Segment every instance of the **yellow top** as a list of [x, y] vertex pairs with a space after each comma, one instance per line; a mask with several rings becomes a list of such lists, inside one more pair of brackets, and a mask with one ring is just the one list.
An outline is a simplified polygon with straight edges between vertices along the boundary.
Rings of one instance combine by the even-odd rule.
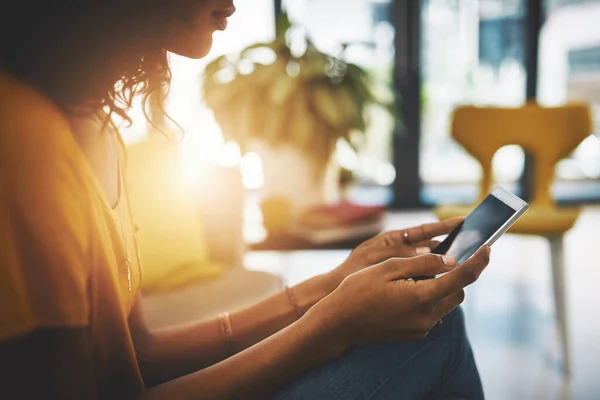
[[58, 108], [43, 95], [6, 74], [0, 74], [0, 341], [8, 341], [41, 327], [89, 327], [92, 336], [95, 368], [101, 398], [111, 398], [142, 392], [143, 385], [127, 323], [140, 283], [139, 267], [133, 227], [126, 196], [122, 196], [116, 210], [111, 209], [95, 175], [71, 133], [68, 122]]

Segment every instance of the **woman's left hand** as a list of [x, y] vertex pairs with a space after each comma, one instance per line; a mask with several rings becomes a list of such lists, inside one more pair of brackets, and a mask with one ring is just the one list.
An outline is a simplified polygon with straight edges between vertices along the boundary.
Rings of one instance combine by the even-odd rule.
[[402, 230], [384, 232], [366, 241], [353, 250], [349, 257], [338, 267], [328, 274], [334, 289], [349, 275], [363, 269], [382, 262], [388, 259], [397, 257], [402, 258], [412, 257], [430, 252], [440, 243], [433, 238], [448, 234], [462, 222], [465, 218], [453, 218], [444, 221], [426, 224]]

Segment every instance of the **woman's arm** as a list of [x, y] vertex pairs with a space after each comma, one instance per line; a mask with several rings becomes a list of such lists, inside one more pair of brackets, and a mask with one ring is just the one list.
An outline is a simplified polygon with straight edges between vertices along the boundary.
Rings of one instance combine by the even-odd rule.
[[212, 399], [227, 400], [242, 399], [246, 400], [263, 399], [292, 379], [312, 367], [335, 357], [345, 350], [342, 345], [335, 346], [333, 321], [329, 321], [323, 313], [312, 310], [306, 316], [267, 339], [232, 357], [208, 368], [161, 385], [144, 393], [142, 399], [160, 399], [175, 398], [183, 400], [188, 399]]
[[[207, 367], [225, 359], [227, 355], [227, 349], [223, 340], [220, 323], [217, 318], [209, 320], [152, 332], [147, 330], [142, 314], [139, 298], [130, 317], [129, 323], [135, 345], [137, 355], [146, 385], [150, 387], [180, 377]], [[298, 316], [286, 292], [281, 292], [251, 307], [231, 314], [230, 319], [233, 332], [233, 351], [239, 352], [261, 341], [295, 322]], [[304, 310], [308, 310], [336, 287], [338, 283], [329, 275], [321, 275], [297, 285], [293, 289], [298, 305]]]
[[[130, 325], [141, 369], [147, 386], [151, 387], [212, 365], [226, 358], [226, 348], [223, 341], [220, 325], [217, 319], [167, 329], [156, 332], [148, 332], [142, 316], [139, 300], [130, 317]], [[307, 310], [334, 290], [348, 275], [393, 257], [410, 257], [425, 252], [438, 244], [431, 239], [451, 232], [463, 219], [461, 218], [427, 224], [400, 231], [391, 231], [380, 234], [356, 248], [344, 263], [330, 273], [313, 278], [294, 287], [293, 291], [301, 309]], [[265, 339], [296, 321], [298, 317], [289, 298], [284, 291], [260, 303], [231, 315], [234, 350], [239, 352]]]
[[[456, 259], [432, 255], [406, 259], [392, 259], [362, 271], [349, 277], [332, 293], [312, 308], [298, 321], [268, 338], [236, 355], [210, 367], [155, 387], [142, 395], [141, 399], [197, 399], [208, 400], [265, 399], [308, 369], [342, 354], [348, 347], [364, 343], [424, 338], [438, 321], [458, 306], [464, 298], [463, 287], [475, 281], [489, 261], [489, 248], [481, 250], [459, 268], [454, 269]], [[440, 278], [427, 281], [411, 281], [408, 277], [436, 275], [440, 273], [447, 273]]]

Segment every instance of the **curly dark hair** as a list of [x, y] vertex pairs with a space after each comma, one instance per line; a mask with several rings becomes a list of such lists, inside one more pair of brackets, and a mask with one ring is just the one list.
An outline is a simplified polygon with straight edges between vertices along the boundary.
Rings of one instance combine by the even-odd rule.
[[127, 113], [136, 95], [142, 95], [145, 110], [148, 110], [148, 100], [153, 97], [151, 109], [162, 108], [162, 102], [170, 85], [171, 75], [164, 43], [170, 24], [176, 18], [185, 19], [187, 11], [182, 5], [183, 0], [36, 0], [24, 3], [21, 10], [3, 10], [0, 17], [0, 69], [38, 88], [48, 96], [64, 111], [71, 114], [91, 114], [103, 110], [110, 114], [117, 114], [131, 123]]

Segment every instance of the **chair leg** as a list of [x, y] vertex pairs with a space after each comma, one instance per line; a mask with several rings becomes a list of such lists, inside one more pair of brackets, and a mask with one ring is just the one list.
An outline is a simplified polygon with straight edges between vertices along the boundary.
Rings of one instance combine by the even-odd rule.
[[563, 366], [563, 372], [565, 376], [570, 376], [570, 361], [567, 318], [566, 295], [566, 286], [564, 266], [563, 245], [563, 236], [548, 237], [550, 245], [552, 270], [553, 276], [553, 282], [555, 306], [557, 320], [562, 350]]

